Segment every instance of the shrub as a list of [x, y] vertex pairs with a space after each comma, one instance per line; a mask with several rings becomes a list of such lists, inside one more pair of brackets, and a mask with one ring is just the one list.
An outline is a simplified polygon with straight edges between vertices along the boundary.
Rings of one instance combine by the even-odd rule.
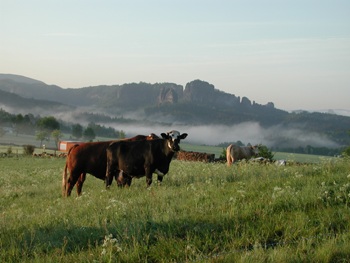
[[269, 150], [267, 146], [263, 145], [259, 145], [258, 147], [259, 151], [259, 157], [262, 157], [268, 159], [272, 161], [274, 157], [274, 154]]
[[7, 154], [10, 155], [12, 154], [12, 148], [10, 145], [7, 150]]
[[226, 148], [223, 148], [221, 153], [219, 157], [221, 159], [226, 160]]
[[24, 145], [23, 148], [24, 154], [27, 155], [32, 155], [34, 153], [35, 147], [36, 146], [30, 145]]
[[348, 147], [343, 151], [343, 155], [350, 156], [350, 147]]

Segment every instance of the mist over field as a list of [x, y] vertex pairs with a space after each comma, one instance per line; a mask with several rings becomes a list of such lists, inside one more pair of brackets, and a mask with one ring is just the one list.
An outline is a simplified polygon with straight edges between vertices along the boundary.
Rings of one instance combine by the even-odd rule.
[[[171, 130], [177, 130], [183, 133], [188, 133], [188, 136], [184, 142], [203, 145], [215, 145], [240, 141], [244, 144], [253, 144], [251, 145], [262, 144], [270, 147], [289, 148], [304, 147], [308, 145], [315, 147], [319, 147], [336, 148], [341, 146], [319, 133], [308, 131], [301, 126], [291, 128], [287, 128], [281, 125], [275, 125], [267, 128], [260, 125], [259, 122], [244, 122], [234, 125], [198, 125], [194, 126], [181, 124], [174, 122], [170, 125], [162, 124], [155, 124], [151, 121], [147, 121], [141, 111], [135, 111], [121, 117], [134, 121], [133, 124], [115, 122], [107, 121], [97, 121], [98, 124], [113, 128], [119, 131], [122, 131], [129, 137], [140, 134], [146, 135], [152, 133], [156, 133], [159, 137], [162, 132], [167, 132]], [[29, 112], [36, 116], [38, 115], [43, 116], [50, 115], [60, 120], [70, 123], [78, 123], [85, 127], [91, 122], [89, 114], [105, 116], [108, 118], [114, 118], [119, 116], [106, 115], [102, 112], [95, 110], [90, 107], [81, 107], [67, 112], [67, 109], [58, 110], [54, 111], [50, 110], [43, 112], [42, 110], [33, 108], [25, 110], [8, 107], [3, 107], [3, 109], [16, 114], [26, 114]], [[163, 121], [169, 123], [170, 119], [163, 115], [156, 119], [159, 123]]]
[[240, 141], [245, 144], [249, 143], [253, 145], [258, 144], [263, 144], [269, 147], [288, 147], [292, 146], [294, 147], [310, 145], [317, 147], [339, 147], [336, 143], [324, 137], [317, 133], [306, 132], [301, 129], [287, 129], [280, 126], [274, 126], [267, 128], [262, 128], [258, 122], [245, 122], [237, 125], [201, 125], [197, 126], [181, 125], [164, 126], [160, 125], [153, 125], [148, 127], [142, 124], [138, 125], [109, 125], [116, 129], [125, 131], [127, 135], [147, 134], [154, 133], [159, 135], [163, 132], [167, 132], [171, 130], [177, 130], [181, 133], [188, 133], [188, 137], [184, 140], [189, 143], [208, 145], [217, 145], [226, 142], [233, 142]]
[[[147, 134], [154, 133], [160, 136], [161, 133], [173, 130], [177, 130], [183, 133], [188, 133], [188, 137], [186, 138], [186, 142], [195, 144], [210, 145], [217, 145], [221, 143], [241, 141], [244, 145], [249, 143], [253, 145], [262, 144], [271, 147], [304, 147], [308, 145], [315, 147], [321, 147], [336, 148], [340, 146], [335, 142], [318, 133], [308, 131], [301, 126], [292, 128], [287, 128], [280, 125], [275, 125], [267, 128], [263, 127], [257, 122], [244, 122], [234, 125], [197, 125], [193, 126], [186, 124], [173, 123], [170, 125], [154, 124], [146, 123], [142, 118], [142, 111], [130, 113], [124, 117], [139, 121], [139, 124], [130, 124], [106, 122], [108, 123], [99, 122], [99, 124], [119, 130], [124, 131], [128, 137], [140, 134], [149, 135]], [[89, 122], [81, 114], [85, 112], [91, 112], [91, 109], [85, 108], [79, 108], [67, 114], [67, 112], [56, 112], [55, 117], [68, 122], [76, 123], [78, 119], [81, 125], [87, 126]], [[160, 116], [158, 121], [168, 121], [170, 120]], [[95, 113], [99, 115], [104, 113]]]

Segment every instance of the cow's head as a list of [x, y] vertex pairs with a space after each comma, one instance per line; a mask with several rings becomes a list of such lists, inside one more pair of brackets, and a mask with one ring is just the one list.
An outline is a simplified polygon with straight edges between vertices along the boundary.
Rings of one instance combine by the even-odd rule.
[[181, 139], [185, 139], [186, 138], [188, 134], [186, 133], [184, 133], [180, 135], [180, 132], [173, 130], [172, 131], [165, 133], [167, 134], [163, 133], [161, 135], [163, 139], [167, 140], [168, 143], [167, 144], [169, 148], [173, 151], [179, 151], [180, 149], [179, 144]]
[[256, 146], [250, 146], [251, 148], [252, 155], [256, 157], [257, 156], [259, 155], [259, 145], [254, 145]]

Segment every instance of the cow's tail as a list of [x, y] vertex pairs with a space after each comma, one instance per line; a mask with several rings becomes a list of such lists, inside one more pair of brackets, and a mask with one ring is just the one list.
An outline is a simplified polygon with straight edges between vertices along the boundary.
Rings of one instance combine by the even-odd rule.
[[63, 171], [62, 178], [62, 196], [65, 197], [66, 195], [67, 179], [67, 164], [68, 160], [66, 160], [66, 163]]
[[66, 157], [66, 161], [64, 169], [62, 175], [62, 196], [64, 197], [66, 196], [68, 180], [67, 175], [67, 171], [69, 159], [69, 156], [72, 150], [78, 146], [78, 144], [76, 144], [69, 149]]
[[233, 161], [232, 154], [231, 155], [231, 150], [233, 146], [231, 143], [227, 148], [226, 150], [226, 154], [227, 166], [231, 166]]

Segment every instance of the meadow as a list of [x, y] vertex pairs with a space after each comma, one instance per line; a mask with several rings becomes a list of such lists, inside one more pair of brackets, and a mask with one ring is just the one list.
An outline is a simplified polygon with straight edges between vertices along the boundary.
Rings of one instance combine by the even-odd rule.
[[[31, 145], [35, 146], [35, 153], [42, 153], [44, 150], [40, 146], [40, 142], [33, 136], [20, 134], [18, 137], [14, 134], [10, 134], [8, 133], [1, 137], [0, 138], [0, 153], [6, 153], [10, 145], [13, 153], [18, 154], [23, 153], [23, 147], [20, 145]], [[301, 154], [296, 154], [280, 152], [274, 152], [274, 159], [283, 159], [296, 162], [304, 162], [313, 163], [318, 162], [325, 158], [331, 158], [317, 155]], [[214, 154], [216, 158], [219, 158], [222, 153], [224, 148], [222, 147], [206, 145], [198, 145], [187, 143], [186, 140], [183, 142], [181, 142], [181, 149], [186, 151], [203, 152]], [[49, 142], [45, 141], [44, 143], [46, 147], [45, 151], [47, 152], [54, 153], [54, 151], [57, 147], [52, 139]], [[94, 140], [97, 141], [103, 141], [112, 140], [109, 138], [99, 137]], [[70, 134], [64, 134], [63, 140], [70, 140]]]
[[345, 158], [323, 160], [317, 163], [285, 166], [265, 165], [243, 162], [229, 167], [221, 163], [188, 162], [173, 160], [161, 187], [155, 183], [147, 190], [145, 178], [134, 179], [130, 188], [118, 188], [114, 181], [110, 190], [105, 190], [103, 181], [88, 175], [83, 188], [83, 194], [79, 197], [73, 192], [70, 198], [61, 197], [61, 177], [65, 158], [42, 158], [26, 157], [19, 154], [0, 158], [0, 262], [280, 262], [350, 262], [350, 161]]

